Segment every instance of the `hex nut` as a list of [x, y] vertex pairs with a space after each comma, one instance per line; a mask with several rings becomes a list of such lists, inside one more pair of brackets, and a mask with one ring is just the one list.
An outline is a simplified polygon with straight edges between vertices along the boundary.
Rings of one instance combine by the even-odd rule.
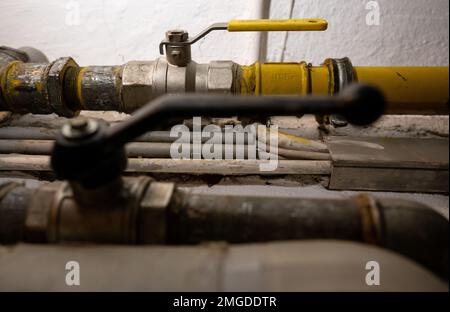
[[187, 31], [182, 30], [171, 30], [166, 32], [166, 39], [171, 42], [182, 42], [187, 41], [189, 36]]
[[124, 65], [122, 76], [122, 111], [129, 113], [137, 109], [155, 97], [153, 82], [153, 75], [156, 65], [156, 61], [132, 61]]
[[208, 76], [207, 78], [208, 92], [213, 93], [233, 93], [234, 89], [234, 84], [236, 69], [235, 63], [231, 61], [212, 61], [209, 65]]

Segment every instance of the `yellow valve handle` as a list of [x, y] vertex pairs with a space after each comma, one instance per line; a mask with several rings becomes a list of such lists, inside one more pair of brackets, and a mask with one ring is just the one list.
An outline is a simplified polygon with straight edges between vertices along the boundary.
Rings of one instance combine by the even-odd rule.
[[192, 45], [212, 31], [217, 30], [227, 30], [231, 32], [258, 31], [323, 31], [327, 29], [328, 23], [325, 19], [315, 18], [310, 18], [306, 19], [282, 19], [276, 20], [270, 19], [248, 20], [232, 20], [227, 23], [217, 23], [213, 24], [194, 37], [184, 41], [169, 41], [167, 38], [161, 42], [159, 46], [160, 54], [164, 54], [164, 46], [179, 47]]
[[328, 22], [324, 19], [314, 18], [307, 19], [282, 19], [276, 20], [270, 19], [248, 20], [232, 20], [228, 22], [227, 29], [229, 32], [250, 31], [322, 31], [326, 30], [328, 26]]

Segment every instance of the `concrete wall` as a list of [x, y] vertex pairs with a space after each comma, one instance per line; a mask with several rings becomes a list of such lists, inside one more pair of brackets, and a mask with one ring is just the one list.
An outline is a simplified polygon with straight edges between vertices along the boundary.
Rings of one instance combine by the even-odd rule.
[[[117, 64], [136, 59], [152, 59], [158, 56], [158, 45], [167, 29], [183, 27], [193, 35], [213, 22], [226, 21], [232, 18], [256, 18], [264, 16], [264, 0], [231, 0], [227, 1], [211, 0], [155, 0], [151, 1], [133, 0], [0, 0], [0, 44], [15, 47], [27, 45], [41, 49], [52, 59], [62, 56], [72, 55], [81, 65], [96, 64]], [[295, 61], [304, 60], [317, 64], [322, 62], [325, 58], [349, 56], [356, 65], [448, 65], [449, 7], [448, 0], [271, 0], [269, 15], [273, 18], [323, 17], [329, 20], [329, 29], [322, 33], [269, 33], [267, 56], [272, 61]], [[193, 48], [193, 59], [202, 62], [215, 59], [231, 59], [241, 63], [250, 63], [258, 58], [260, 37], [257, 33], [233, 33], [220, 32], [211, 34]], [[379, 5], [379, 25], [368, 25], [365, 19], [376, 23], [374, 1]]]

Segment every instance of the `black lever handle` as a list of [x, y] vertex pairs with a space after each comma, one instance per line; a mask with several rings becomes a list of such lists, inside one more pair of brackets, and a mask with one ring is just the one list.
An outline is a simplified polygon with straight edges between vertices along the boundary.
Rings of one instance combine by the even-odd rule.
[[86, 122], [64, 126], [61, 132], [57, 135], [51, 161], [52, 166], [57, 178], [81, 183], [82, 187], [93, 188], [103, 185], [120, 176], [125, 168], [127, 159], [125, 153], [124, 145], [144, 133], [162, 124], [166, 124], [174, 118], [190, 118], [197, 116], [223, 117], [236, 115], [269, 117], [275, 115], [283, 116], [309, 114], [341, 114], [351, 123], [357, 125], [366, 125], [372, 123], [384, 113], [385, 104], [384, 97], [378, 89], [367, 85], [356, 84], [348, 87], [336, 96], [264, 96], [260, 97], [219, 95], [198, 95], [192, 94], [163, 96], [149, 103], [137, 111], [127, 120], [113, 127], [109, 127], [104, 124], [93, 125], [93, 121]]

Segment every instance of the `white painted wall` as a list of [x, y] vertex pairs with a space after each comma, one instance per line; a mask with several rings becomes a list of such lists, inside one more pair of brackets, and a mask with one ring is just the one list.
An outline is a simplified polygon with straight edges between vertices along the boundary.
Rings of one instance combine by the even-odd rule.
[[[231, 0], [227, 1], [213, 0], [152, 0], [0, 0], [0, 44], [15, 47], [27, 45], [42, 49], [51, 60], [61, 56], [73, 56], [80, 65], [97, 64], [120, 64], [130, 60], [143, 59], [152, 59], [158, 56], [158, 45], [167, 29], [183, 27], [193, 35], [213, 22], [224, 21], [234, 18], [257, 18], [262, 16], [262, 0]], [[269, 33], [267, 55], [269, 60], [306, 61], [318, 64], [328, 57], [350, 57], [355, 65], [448, 65], [449, 19], [449, 0], [378, 0], [380, 8], [380, 26], [366, 26], [366, 15], [371, 12], [365, 8], [368, 0], [271, 0], [270, 13], [271, 18], [304, 17], [323, 17], [329, 20], [329, 29], [322, 33], [291, 33], [286, 37], [286, 33]], [[217, 59], [231, 59], [243, 64], [252, 62], [258, 58], [259, 34], [252, 34], [219, 32], [211, 34], [193, 48], [193, 59], [202, 62]], [[77, 23], [77, 12], [79, 12], [79, 23]]]
[[[261, 16], [261, 0], [232, 0], [226, 1], [188, 0], [40, 0], [0, 0], [0, 44], [17, 48], [26, 45], [41, 49], [51, 59], [63, 56], [72, 56], [81, 65], [106, 65], [119, 64], [132, 60], [144, 60], [153, 59], [159, 56], [158, 45], [165, 35], [166, 30], [174, 28], [184, 28], [194, 35], [214, 22], [224, 22], [234, 18], [256, 19]], [[194, 60], [202, 62], [218, 59], [232, 59], [242, 63], [249, 63], [256, 59], [259, 35], [255, 33], [241, 34], [222, 32], [212, 33], [193, 47], [192, 52]], [[79, 23], [75, 20], [79, 11]]]
[[[271, 18], [289, 18], [291, 4], [293, 3], [292, 16], [297, 18], [308, 17], [322, 17], [328, 19], [329, 27], [326, 32], [290, 33], [284, 46], [285, 33], [269, 33], [268, 58], [276, 62], [281, 59], [294, 61], [305, 60], [314, 64], [318, 64], [329, 57], [337, 58], [347, 56], [351, 59], [354, 65], [375, 65], [379, 66], [408, 65], [435, 65], [448, 66], [449, 60], [449, 0], [379, 0], [375, 1], [363, 0], [272, 0], [271, 11]], [[373, 10], [366, 10], [367, 2], [375, 2], [379, 3], [380, 19], [380, 24], [372, 26], [366, 25], [366, 16]]]

